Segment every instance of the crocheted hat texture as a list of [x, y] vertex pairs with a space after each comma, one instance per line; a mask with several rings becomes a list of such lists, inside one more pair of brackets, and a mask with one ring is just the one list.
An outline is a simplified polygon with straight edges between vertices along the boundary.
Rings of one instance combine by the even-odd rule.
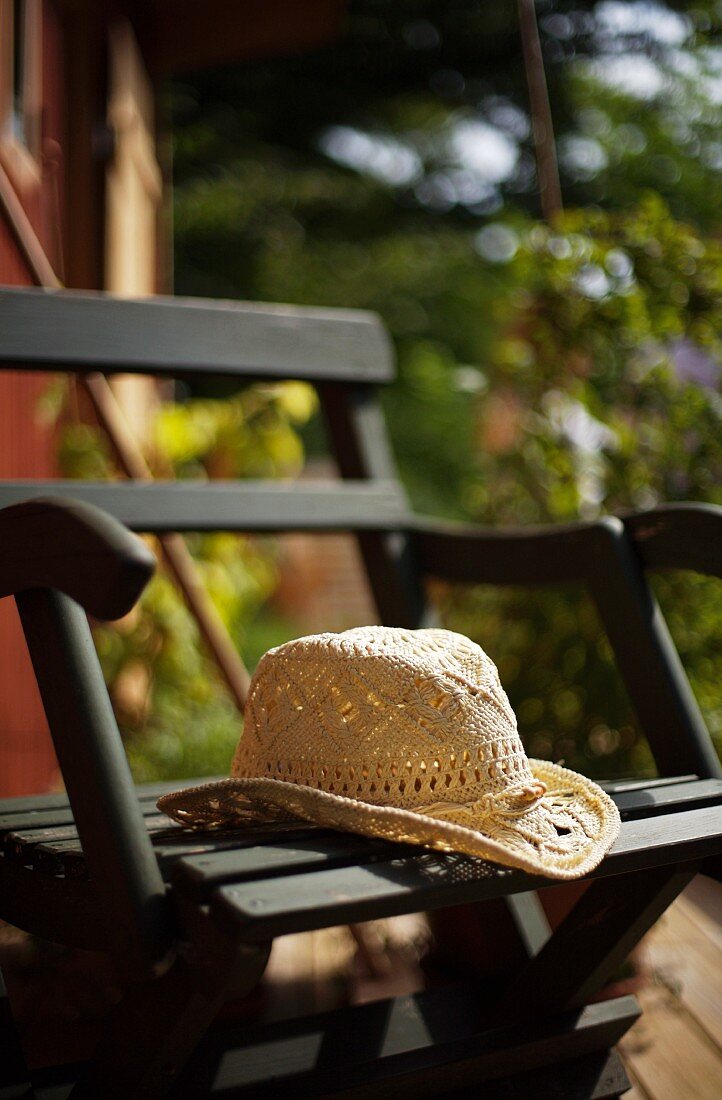
[[493, 661], [472, 640], [451, 631], [366, 627], [300, 638], [268, 651], [258, 664], [249, 692], [244, 729], [232, 763], [231, 778], [167, 794], [157, 802], [160, 809], [183, 825], [205, 829], [298, 818], [328, 827], [475, 856], [563, 880], [584, 875], [598, 865], [620, 830], [618, 809], [606, 793], [586, 777], [546, 761], [528, 759], [518, 734], [516, 720]]

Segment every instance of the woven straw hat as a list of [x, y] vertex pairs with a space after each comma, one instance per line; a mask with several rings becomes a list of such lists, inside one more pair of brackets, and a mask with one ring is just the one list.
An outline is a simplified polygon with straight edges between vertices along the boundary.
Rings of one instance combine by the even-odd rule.
[[554, 764], [527, 758], [518, 734], [516, 720], [493, 662], [478, 645], [461, 635], [442, 629], [413, 630], [369, 627], [299, 638], [270, 650], [261, 660], [251, 683], [243, 733], [232, 763], [232, 778], [164, 795], [158, 808], [182, 824], [202, 829], [300, 818], [326, 827], [476, 856], [559, 880], [586, 874], [598, 864], [617, 836], [620, 817], [610, 797], [588, 778]]

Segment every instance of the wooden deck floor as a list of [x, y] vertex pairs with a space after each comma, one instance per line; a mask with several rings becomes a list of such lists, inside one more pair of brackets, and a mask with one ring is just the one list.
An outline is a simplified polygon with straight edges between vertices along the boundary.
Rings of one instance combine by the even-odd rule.
[[637, 994], [645, 1014], [623, 1041], [621, 1053], [634, 1087], [627, 1095], [628, 1100], [717, 1100], [722, 1096], [722, 885], [699, 877], [660, 920], [644, 941], [643, 963], [645, 982]]

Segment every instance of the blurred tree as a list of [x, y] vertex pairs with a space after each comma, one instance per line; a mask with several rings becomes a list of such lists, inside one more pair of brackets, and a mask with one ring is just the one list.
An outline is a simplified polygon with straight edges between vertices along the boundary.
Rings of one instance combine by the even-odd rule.
[[[181, 292], [372, 308], [381, 312], [396, 341], [401, 375], [385, 398], [401, 470], [418, 509], [497, 523], [527, 523], [594, 515], [605, 509], [649, 506], [661, 499], [720, 499], [721, 470], [719, 373], [722, 302], [719, 247], [707, 237], [719, 228], [721, 58], [716, 3], [546, 1], [537, 5], [557, 135], [565, 201], [578, 207], [550, 228], [537, 224], [538, 198], [515, 4], [355, 0], [343, 40], [314, 54], [201, 75], [175, 88], [177, 287]], [[442, 600], [448, 623], [477, 638], [498, 659], [530, 750], [597, 773], [651, 768], [591, 607], [578, 592], [528, 593], [447, 592]], [[658, 588], [714, 732], [722, 733], [722, 708], [714, 688], [714, 653], [721, 651], [722, 615], [715, 610], [716, 582], [665, 577]]]
[[[96, 626], [93, 634], [135, 776], [138, 782], [226, 773], [239, 736], [240, 716], [203, 647], [197, 625], [170, 578], [161, 569], [152, 580], [135, 609], [113, 627]], [[312, 387], [295, 381], [252, 387], [227, 399], [200, 399], [160, 405], [155, 424], [153, 465], [155, 475], [166, 478], [245, 477], [290, 477], [299, 474], [305, 459], [298, 429], [313, 413], [316, 401]], [[275, 540], [215, 534], [187, 537], [202, 580], [235, 644], [252, 667], [264, 651], [294, 630], [291, 624], [281, 621], [256, 623], [258, 612], [277, 586], [277, 548]], [[86, 424], [70, 424], [62, 430], [61, 468], [68, 477], [104, 479], [115, 475], [102, 433]], [[62, 396], [55, 392], [47, 411], [57, 415], [62, 405]]]

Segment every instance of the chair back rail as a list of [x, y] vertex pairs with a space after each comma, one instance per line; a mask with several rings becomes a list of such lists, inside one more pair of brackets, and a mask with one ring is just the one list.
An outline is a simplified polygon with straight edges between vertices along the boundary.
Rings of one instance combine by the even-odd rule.
[[376, 384], [390, 381], [394, 375], [393, 354], [387, 333], [376, 315], [361, 311], [156, 297], [148, 300], [116, 299], [100, 294], [12, 289], [0, 289], [0, 363], [30, 370], [67, 370], [75, 372], [140, 373], [177, 377], [219, 375], [253, 378], [286, 378], [357, 381]]
[[411, 521], [404, 495], [396, 481], [358, 481], [342, 484], [331, 482], [315, 482], [212, 481], [154, 482], [89, 482], [77, 481], [0, 481], [0, 508], [37, 497], [56, 496], [87, 503], [108, 512], [134, 531], [155, 534], [176, 531], [282, 532], [287, 531], [385, 531], [407, 526]]

